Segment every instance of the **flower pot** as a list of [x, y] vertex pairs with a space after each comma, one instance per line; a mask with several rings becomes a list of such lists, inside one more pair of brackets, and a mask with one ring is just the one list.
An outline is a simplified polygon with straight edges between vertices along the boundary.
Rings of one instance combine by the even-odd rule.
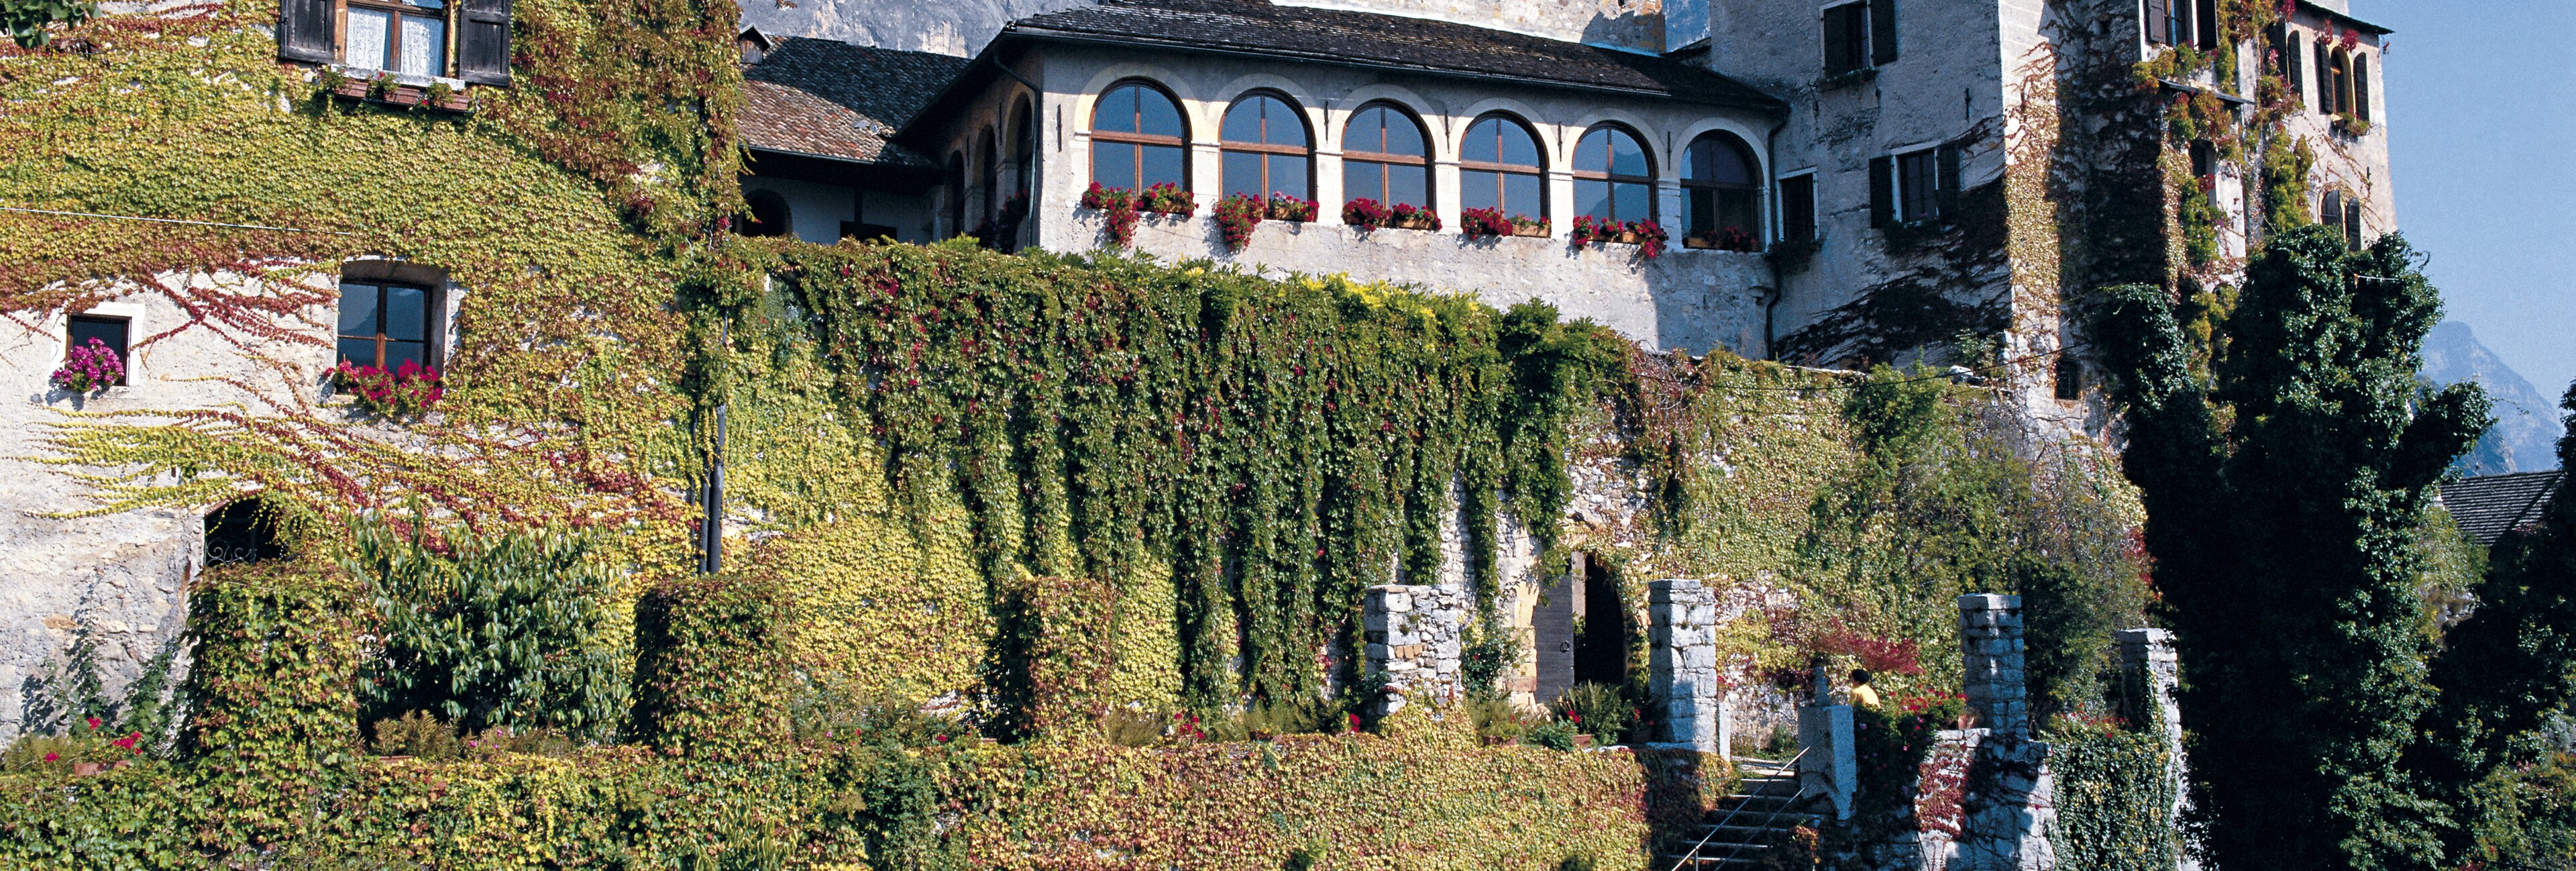
[[1716, 249], [1720, 246], [1714, 239], [1698, 236], [1688, 236], [1683, 240], [1685, 248], [1707, 250]]
[[1430, 217], [1416, 215], [1401, 219], [1389, 219], [1385, 226], [1389, 228], [1415, 230], [1427, 230], [1432, 229], [1432, 221]]
[[1529, 226], [1515, 225], [1510, 235], [1520, 237], [1547, 238], [1550, 233], [1549, 228], [1542, 226]]
[[1574, 736], [1574, 744], [1577, 749], [1587, 749], [1593, 746], [1594, 742], [1594, 736], [1587, 734], [1578, 734]]

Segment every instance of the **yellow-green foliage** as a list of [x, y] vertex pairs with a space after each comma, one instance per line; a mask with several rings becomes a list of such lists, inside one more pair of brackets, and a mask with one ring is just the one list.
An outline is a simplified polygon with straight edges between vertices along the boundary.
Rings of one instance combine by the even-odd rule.
[[[193, 409], [175, 417], [75, 421], [54, 443], [62, 459], [97, 470], [101, 510], [204, 503], [252, 488], [331, 513], [421, 494], [468, 518], [628, 518], [666, 513], [670, 423], [683, 407], [670, 388], [683, 357], [670, 295], [686, 240], [734, 201], [732, 3], [707, 0], [524, 0], [513, 5], [521, 70], [511, 88], [474, 88], [471, 114], [387, 108], [323, 94], [307, 67], [279, 63], [271, 34], [277, 3], [246, 0], [96, 17], [40, 52], [1, 47], [0, 203], [66, 211], [251, 224], [294, 231], [186, 226], [88, 217], [0, 214], [0, 308], [18, 316], [74, 310], [126, 295], [167, 298], [193, 317], [135, 340], [231, 343], [272, 369], [240, 383], [276, 407]], [[444, 270], [464, 290], [440, 420], [413, 428], [411, 451], [393, 451], [354, 434], [343, 411], [296, 401], [284, 355], [330, 341], [329, 277], [345, 258], [385, 255]], [[681, 539], [675, 524], [650, 525], [658, 534], [625, 541], [649, 567], [666, 564]]]
[[1317, 868], [1401, 871], [1553, 869], [1570, 857], [1591, 857], [1603, 871], [1643, 868], [1648, 829], [1641, 805], [1648, 784], [1638, 759], [1626, 753], [1569, 754], [1527, 746], [1476, 748], [1434, 739], [1359, 737], [1288, 736], [1273, 742], [1144, 749], [1113, 746], [1034, 746], [990, 759], [976, 771], [980, 816], [967, 830], [973, 867], [1026, 869], [1279, 868], [1302, 851]]
[[800, 629], [794, 647], [797, 667], [819, 683], [866, 698], [917, 703], [949, 693], [975, 690], [992, 624], [984, 583], [971, 564], [961, 523], [952, 514], [921, 529], [881, 514], [865, 514], [800, 529], [765, 544], [751, 555], [749, 573], [789, 593]]

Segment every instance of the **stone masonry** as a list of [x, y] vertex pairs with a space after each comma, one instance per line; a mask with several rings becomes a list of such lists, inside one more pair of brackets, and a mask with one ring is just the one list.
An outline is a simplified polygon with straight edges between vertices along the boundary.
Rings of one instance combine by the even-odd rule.
[[1957, 599], [1964, 660], [1963, 689], [1969, 712], [1975, 716], [1976, 724], [1999, 736], [2025, 736], [2029, 734], [2021, 601], [2018, 595], [1994, 594], [1968, 594]]
[[1705, 753], [1725, 753], [1729, 745], [1721, 679], [1718, 673], [1714, 642], [1717, 611], [1715, 596], [1700, 581], [1689, 579], [1665, 579], [1650, 582], [1649, 684], [1652, 696], [1650, 715], [1658, 722], [1654, 733], [1657, 742], [1688, 746]]
[[1391, 714], [1405, 706], [1407, 696], [1425, 697], [1446, 703], [1461, 698], [1460, 663], [1463, 622], [1472, 605], [1467, 589], [1453, 586], [1384, 585], [1369, 587], [1364, 595], [1365, 663], [1369, 676], [1384, 675], [1384, 688], [1378, 703], [1380, 715]]

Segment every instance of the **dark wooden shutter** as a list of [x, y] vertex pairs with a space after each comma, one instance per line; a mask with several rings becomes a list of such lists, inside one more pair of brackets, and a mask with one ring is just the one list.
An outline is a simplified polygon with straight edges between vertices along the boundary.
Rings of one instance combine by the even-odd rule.
[[506, 85], [510, 82], [511, 28], [510, 0], [463, 0], [458, 4], [457, 45], [458, 77], [473, 84]]
[[2362, 212], [2361, 203], [2348, 197], [2343, 207], [2343, 230], [2347, 240], [2347, 247], [2351, 250], [2359, 250], [2362, 246]]
[[1897, 0], [1873, 0], [1869, 5], [1871, 52], [1871, 64], [1883, 66], [1898, 59], [1897, 10]]
[[2370, 120], [2370, 91], [2367, 55], [2357, 52], [2352, 56], [2351, 69], [2352, 86], [2355, 97], [2353, 112], [2358, 119], [2366, 122]]
[[1854, 53], [1853, 48], [1847, 43], [1850, 35], [1844, 24], [1845, 14], [1842, 6], [1824, 10], [1821, 23], [1824, 40], [1824, 66], [1826, 74], [1834, 75], [1849, 71], [1851, 67], [1847, 61]]
[[1955, 219], [1958, 215], [1960, 195], [1961, 156], [1959, 147], [1954, 144], [1943, 144], [1936, 149], [1935, 160], [1936, 174], [1935, 199], [1939, 217], [1946, 220]]
[[2336, 85], [2333, 74], [2331, 41], [2321, 38], [2315, 44], [2316, 112], [2330, 114], [2334, 112], [2335, 92]]
[[2170, 32], [2172, 0], [2145, 0], [2144, 9], [2145, 26], [2148, 41], [2155, 44], [2169, 44], [2173, 40]]
[[2282, 62], [2285, 66], [2290, 99], [2293, 104], [2302, 104], [2306, 99], [2304, 51], [2299, 35], [2289, 31], [2284, 24], [2285, 37], [2281, 50]]
[[2220, 28], [2216, 8], [2216, 0], [2198, 0], [2195, 10], [2194, 30], [2197, 38], [2197, 45], [2204, 50], [2214, 50], [2220, 45]]
[[280, 58], [315, 63], [330, 63], [338, 60], [334, 36], [332, 0], [281, 0], [276, 34]]
[[1893, 224], [1895, 208], [1893, 180], [1893, 157], [1881, 156], [1872, 159], [1869, 165], [1871, 227], [1882, 228]]
[[1802, 175], [1781, 181], [1780, 199], [1782, 238], [1794, 241], [1809, 241], [1816, 237], [1814, 205], [1814, 175]]

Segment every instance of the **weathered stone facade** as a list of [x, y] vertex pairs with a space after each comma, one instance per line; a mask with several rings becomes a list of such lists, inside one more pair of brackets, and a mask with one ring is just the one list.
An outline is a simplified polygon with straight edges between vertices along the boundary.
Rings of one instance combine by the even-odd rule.
[[1384, 716], [1406, 707], [1408, 697], [1450, 704], [1463, 698], [1460, 670], [1465, 617], [1472, 612], [1472, 597], [1465, 589], [1453, 586], [1383, 585], [1368, 588], [1363, 597], [1363, 621], [1366, 643], [1363, 657], [1367, 676], [1383, 680], [1377, 711]]
[[1724, 698], [1725, 684], [1716, 659], [1717, 604], [1715, 596], [1701, 582], [1689, 579], [1665, 579], [1649, 582], [1650, 629], [1648, 642], [1650, 713], [1660, 742], [1687, 746], [1703, 753], [1728, 753], [1731, 738]]
[[1996, 735], [2026, 736], [2030, 731], [2020, 596], [1999, 594], [1969, 594], [1958, 599], [1960, 636], [1964, 654], [1963, 693], [1977, 725]]

